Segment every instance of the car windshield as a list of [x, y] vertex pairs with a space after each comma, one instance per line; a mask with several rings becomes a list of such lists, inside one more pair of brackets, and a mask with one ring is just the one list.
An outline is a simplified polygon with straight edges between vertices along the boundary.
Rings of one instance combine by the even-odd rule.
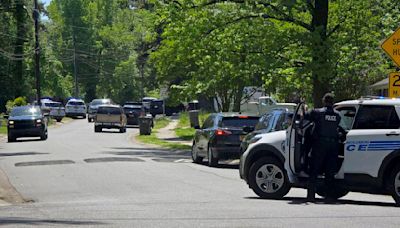
[[239, 116], [235, 117], [224, 117], [222, 120], [221, 127], [234, 128], [242, 128], [246, 126], [250, 126], [255, 127], [259, 119], [259, 117], [242, 116]]
[[110, 100], [104, 99], [99, 99], [97, 100], [93, 100], [91, 103], [91, 105], [97, 105], [106, 104], [110, 104]]
[[99, 108], [97, 113], [100, 114], [121, 114], [121, 112], [120, 108], [112, 107], [101, 107]]
[[69, 105], [81, 105], [79, 106], [84, 105], [85, 105], [85, 103], [78, 101], [72, 101], [67, 104]]
[[17, 116], [39, 116], [41, 113], [40, 109], [35, 107], [15, 107], [11, 112], [10, 116], [16, 117]]

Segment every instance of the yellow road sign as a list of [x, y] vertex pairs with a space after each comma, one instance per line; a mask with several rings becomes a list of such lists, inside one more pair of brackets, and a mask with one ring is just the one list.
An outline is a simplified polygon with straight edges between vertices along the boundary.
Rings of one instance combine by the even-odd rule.
[[381, 47], [391, 58], [395, 63], [398, 66], [400, 66], [400, 28], [399, 28], [388, 38], [382, 43]]
[[394, 73], [390, 73], [389, 76], [389, 93], [389, 97], [393, 98], [400, 97], [400, 72], [396, 72]]

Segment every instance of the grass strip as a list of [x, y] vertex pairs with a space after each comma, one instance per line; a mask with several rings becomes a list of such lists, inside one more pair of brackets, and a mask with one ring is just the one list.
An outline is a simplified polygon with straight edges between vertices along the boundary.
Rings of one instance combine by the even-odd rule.
[[178, 143], [170, 142], [157, 138], [156, 133], [157, 135], [157, 130], [165, 127], [170, 123], [170, 119], [169, 119], [165, 117], [161, 117], [163, 118], [156, 119], [155, 122], [151, 135], [140, 135], [136, 136], [136, 139], [141, 142], [147, 144], [151, 144], [160, 146], [166, 148], [180, 150], [187, 150], [191, 148], [190, 146]]
[[[192, 140], [194, 135], [196, 131], [195, 129], [190, 127], [190, 123], [189, 116], [188, 112], [184, 112], [180, 114], [178, 122], [177, 127], [178, 128], [174, 129], [177, 136], [182, 139], [185, 140]], [[199, 114], [199, 120], [201, 126], [207, 118], [210, 114], [211, 113], [201, 112]]]

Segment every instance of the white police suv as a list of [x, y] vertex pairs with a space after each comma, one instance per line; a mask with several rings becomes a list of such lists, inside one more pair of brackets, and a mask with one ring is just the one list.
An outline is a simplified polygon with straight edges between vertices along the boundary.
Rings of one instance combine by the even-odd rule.
[[[392, 195], [398, 207], [400, 204], [400, 99], [376, 99], [372, 98], [346, 101], [335, 104], [335, 109], [341, 113], [342, 119], [340, 124], [348, 133], [341, 136], [341, 146], [339, 151], [335, 190], [330, 192], [329, 197], [336, 198], [342, 197], [350, 191], [378, 194]], [[285, 196], [291, 187], [307, 187], [311, 144], [312, 123], [303, 118], [305, 113], [305, 103], [299, 105], [293, 118], [293, 123], [286, 132], [286, 139], [279, 137], [270, 138], [269, 142], [261, 149], [262, 153], [250, 157], [247, 150], [242, 157], [241, 164], [241, 170], [245, 170], [242, 166], [250, 163], [248, 171], [241, 171], [241, 175], [257, 195], [263, 198], [281, 198]], [[327, 191], [319, 183], [317, 193], [322, 196], [327, 197]], [[318, 177], [321, 184], [324, 177], [322, 175]], [[276, 152], [280, 151], [284, 158]]]

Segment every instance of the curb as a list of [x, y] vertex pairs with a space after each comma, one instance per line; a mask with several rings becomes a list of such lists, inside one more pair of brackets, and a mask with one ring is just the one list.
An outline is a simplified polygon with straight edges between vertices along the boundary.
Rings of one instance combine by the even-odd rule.
[[15, 189], [9, 181], [9, 180], [5, 172], [0, 168], [0, 206], [7, 206], [7, 205], [24, 203], [28, 202], [28, 201], [24, 199], [20, 193]]

